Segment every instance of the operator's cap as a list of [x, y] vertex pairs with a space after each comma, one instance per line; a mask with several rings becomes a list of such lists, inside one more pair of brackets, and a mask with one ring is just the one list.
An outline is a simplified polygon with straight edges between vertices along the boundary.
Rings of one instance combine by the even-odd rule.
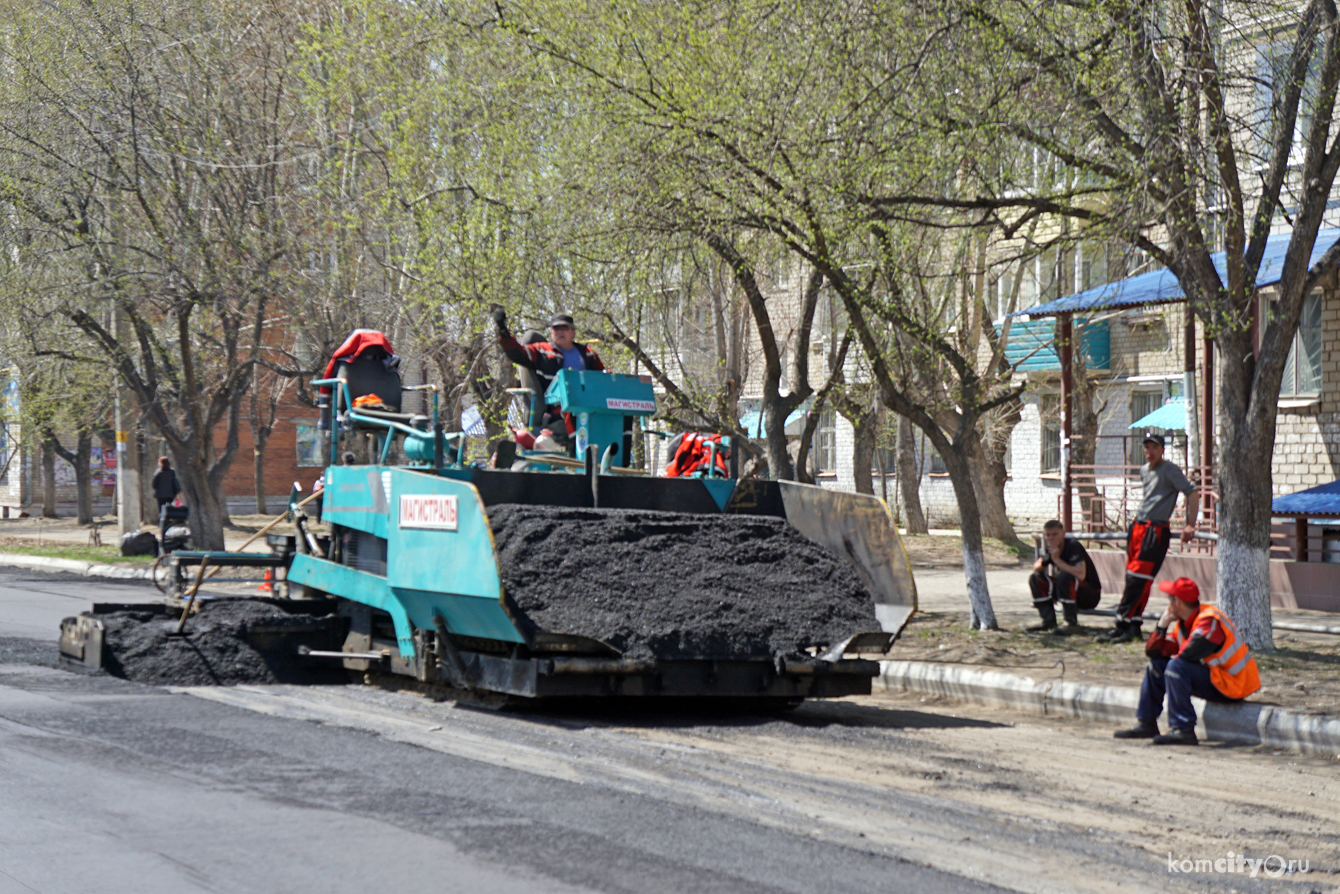
[[1171, 596], [1188, 603], [1198, 603], [1200, 595], [1198, 586], [1194, 580], [1186, 577], [1180, 577], [1172, 581], [1163, 581], [1158, 584], [1160, 590]]
[[573, 318], [569, 315], [563, 314], [555, 314], [548, 320], [548, 326], [552, 327], [556, 325], [566, 325], [570, 327], [575, 327]]
[[1165, 438], [1162, 434], [1151, 432], [1147, 432], [1142, 439], [1142, 443], [1153, 443], [1162, 448], [1166, 446]]

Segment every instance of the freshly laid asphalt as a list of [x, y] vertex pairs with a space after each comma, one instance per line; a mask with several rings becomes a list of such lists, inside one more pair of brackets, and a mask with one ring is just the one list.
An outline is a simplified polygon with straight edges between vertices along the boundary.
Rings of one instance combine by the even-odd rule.
[[73, 673], [56, 666], [59, 621], [97, 602], [133, 602], [157, 595], [146, 585], [0, 568], [0, 829], [0, 892], [186, 892], [195, 891], [338, 892], [399, 890], [543, 892], [960, 891], [1001, 890], [889, 854], [880, 854], [622, 789], [570, 781], [420, 748], [354, 729], [271, 716], [108, 677]]

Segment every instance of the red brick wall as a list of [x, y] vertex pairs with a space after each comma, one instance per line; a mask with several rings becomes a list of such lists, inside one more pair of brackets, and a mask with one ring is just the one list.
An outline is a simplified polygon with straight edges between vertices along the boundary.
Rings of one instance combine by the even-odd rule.
[[[266, 444], [264, 473], [265, 493], [269, 496], [287, 495], [295, 479], [301, 483], [304, 493], [308, 493], [313, 482], [322, 472], [322, 466], [298, 466], [296, 438], [298, 425], [315, 426], [318, 416], [316, 409], [301, 404], [297, 399], [294, 390], [289, 390], [277, 409], [275, 426]], [[254, 444], [250, 427], [246, 420], [244, 404], [244, 413], [239, 432], [239, 448], [223, 482], [224, 493], [227, 498], [235, 500], [254, 496]], [[215, 443], [221, 450], [226, 438], [226, 428], [221, 426], [215, 430]]]

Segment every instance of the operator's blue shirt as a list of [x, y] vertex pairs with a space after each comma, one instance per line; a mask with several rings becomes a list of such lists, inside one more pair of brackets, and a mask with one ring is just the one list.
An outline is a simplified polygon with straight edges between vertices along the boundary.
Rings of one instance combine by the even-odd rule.
[[560, 349], [564, 359], [563, 368], [581, 371], [586, 369], [585, 363], [581, 351], [575, 348], [569, 348], [567, 349]]

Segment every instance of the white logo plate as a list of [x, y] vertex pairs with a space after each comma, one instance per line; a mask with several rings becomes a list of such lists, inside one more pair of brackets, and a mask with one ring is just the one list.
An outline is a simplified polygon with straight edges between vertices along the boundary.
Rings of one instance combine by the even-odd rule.
[[458, 498], [454, 495], [401, 495], [399, 499], [399, 527], [403, 529], [424, 529], [456, 531], [458, 526]]
[[612, 398], [607, 398], [607, 408], [613, 410], [622, 410], [640, 412], [655, 412], [656, 406], [654, 401]]

